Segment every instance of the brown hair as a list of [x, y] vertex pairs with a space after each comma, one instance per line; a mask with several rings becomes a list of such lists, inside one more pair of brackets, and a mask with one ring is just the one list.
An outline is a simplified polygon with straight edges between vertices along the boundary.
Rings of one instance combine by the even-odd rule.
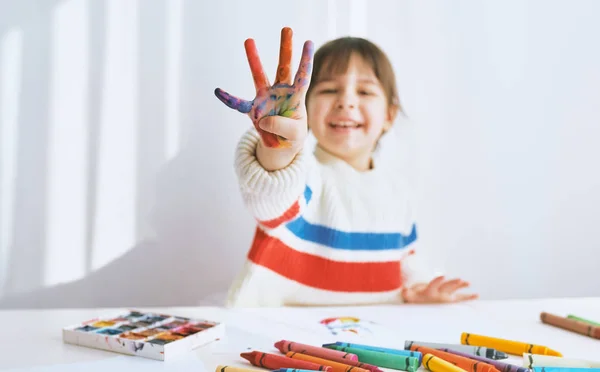
[[347, 71], [348, 66], [351, 55], [355, 53], [363, 59], [366, 63], [370, 65], [374, 73], [381, 84], [388, 101], [388, 105], [400, 107], [395, 75], [391, 64], [385, 53], [375, 44], [363, 38], [355, 37], [344, 37], [332, 40], [326, 43], [317, 50], [314, 56], [313, 68], [311, 82], [307, 92], [307, 98], [314, 87], [324, 75], [334, 75], [343, 73]]

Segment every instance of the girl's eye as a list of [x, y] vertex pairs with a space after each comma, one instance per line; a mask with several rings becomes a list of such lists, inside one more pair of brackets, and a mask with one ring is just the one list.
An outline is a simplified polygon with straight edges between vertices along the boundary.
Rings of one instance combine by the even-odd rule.
[[337, 90], [332, 88], [328, 88], [330, 89], [323, 89], [318, 93], [325, 94], [333, 94], [337, 92]]
[[371, 95], [371, 92], [366, 90], [360, 90], [359, 93], [361, 95]]

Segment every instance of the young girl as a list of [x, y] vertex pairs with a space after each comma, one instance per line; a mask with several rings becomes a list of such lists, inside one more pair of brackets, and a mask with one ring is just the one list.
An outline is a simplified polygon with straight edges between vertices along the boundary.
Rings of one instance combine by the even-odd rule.
[[[292, 30], [284, 27], [281, 34], [279, 65], [275, 82], [271, 86], [264, 72], [253, 40], [246, 40], [245, 47], [257, 94], [253, 101], [240, 100], [217, 88], [214, 94], [228, 106], [249, 115], [254, 125], [242, 138], [236, 150], [235, 167], [244, 201], [258, 223], [253, 243], [242, 271], [230, 289], [227, 306], [297, 306], [352, 305], [407, 302], [416, 303], [445, 303], [474, 299], [477, 295], [456, 293], [469, 284], [462, 280], [437, 277], [423, 265], [418, 264], [416, 224], [402, 175], [384, 167], [374, 152], [379, 140], [391, 127], [400, 108], [394, 73], [388, 58], [376, 45], [362, 38], [345, 37], [325, 43], [315, 54], [313, 67], [313, 43], [305, 42], [299, 69], [292, 83], [290, 68]], [[309, 128], [318, 142], [314, 152], [308, 151], [304, 146]]]

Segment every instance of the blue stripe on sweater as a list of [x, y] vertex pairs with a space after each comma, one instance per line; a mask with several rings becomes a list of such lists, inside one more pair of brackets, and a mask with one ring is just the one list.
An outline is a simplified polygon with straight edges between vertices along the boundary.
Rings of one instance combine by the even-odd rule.
[[320, 225], [310, 223], [301, 216], [296, 219], [288, 223], [286, 226], [294, 235], [301, 239], [309, 241], [332, 248], [350, 250], [387, 250], [404, 248], [416, 240], [417, 236], [416, 227], [414, 223], [410, 235], [405, 235], [398, 233], [374, 233], [346, 232]]

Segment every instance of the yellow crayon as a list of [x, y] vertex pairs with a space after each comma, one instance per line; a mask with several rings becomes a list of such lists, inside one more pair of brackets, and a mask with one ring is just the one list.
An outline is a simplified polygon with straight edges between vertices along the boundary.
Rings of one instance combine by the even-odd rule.
[[491, 348], [510, 354], [522, 356], [523, 353], [557, 356], [562, 357], [562, 354], [545, 346], [530, 344], [522, 342], [498, 338], [468, 333], [461, 333], [461, 343], [465, 345], [479, 346]]
[[440, 358], [428, 353], [423, 356], [422, 363], [423, 366], [430, 371], [435, 372], [466, 372], [465, 370], [441, 358]]
[[224, 365], [218, 365], [215, 370], [215, 372], [255, 372], [260, 371], [257, 369], [253, 369], [241, 367]]

